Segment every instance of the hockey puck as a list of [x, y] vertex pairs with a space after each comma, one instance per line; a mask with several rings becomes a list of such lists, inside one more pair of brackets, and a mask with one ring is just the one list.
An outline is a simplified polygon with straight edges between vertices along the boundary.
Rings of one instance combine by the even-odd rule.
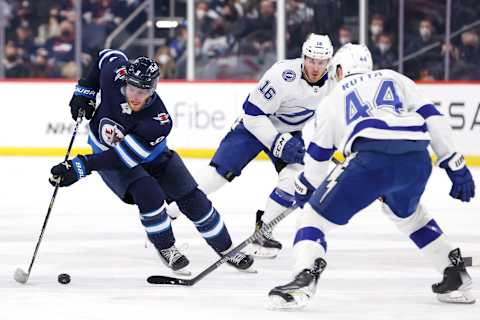
[[71, 279], [69, 274], [63, 273], [58, 275], [58, 282], [62, 284], [66, 284], [70, 283]]

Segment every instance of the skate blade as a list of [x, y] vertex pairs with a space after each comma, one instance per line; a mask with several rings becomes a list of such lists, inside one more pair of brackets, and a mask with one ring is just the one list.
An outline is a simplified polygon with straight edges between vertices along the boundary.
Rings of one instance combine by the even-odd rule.
[[240, 272], [245, 273], [255, 274], [259, 272], [255, 269], [251, 267], [246, 269], [239, 269], [233, 266], [230, 266]]
[[275, 311], [291, 311], [298, 310], [302, 309], [306, 307], [308, 303], [308, 299], [306, 296], [303, 298], [298, 297], [294, 296], [294, 300], [292, 301], [287, 301], [285, 300], [281, 297], [277, 295], [270, 295], [267, 304], [267, 309]]
[[477, 301], [476, 300], [471, 290], [467, 289], [468, 290], [456, 290], [448, 293], [442, 294], [437, 294], [437, 299], [441, 302], [445, 303], [464, 304], [473, 304]]
[[277, 257], [278, 253], [280, 250], [272, 248], [266, 248], [259, 245], [253, 244], [251, 247], [250, 254], [255, 257], [265, 259], [273, 259]]

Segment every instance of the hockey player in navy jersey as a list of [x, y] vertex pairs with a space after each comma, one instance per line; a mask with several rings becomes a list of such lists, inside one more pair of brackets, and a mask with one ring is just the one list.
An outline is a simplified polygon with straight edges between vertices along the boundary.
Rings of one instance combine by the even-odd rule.
[[[309, 146], [304, 169], [295, 182], [295, 201], [302, 209], [294, 242], [295, 261], [293, 281], [272, 289], [268, 295], [274, 308], [293, 308], [304, 307], [314, 294], [320, 275], [326, 267], [327, 235], [334, 228], [347, 224], [354, 215], [377, 199], [382, 198], [382, 209], [405, 235], [409, 237], [444, 279], [431, 286], [439, 301], [453, 303], [474, 303], [475, 299], [470, 289], [472, 284], [459, 249], [449, 244], [437, 223], [419, 202], [433, 167], [426, 147], [430, 144], [438, 159], [439, 168], [444, 168], [453, 185], [450, 194], [453, 198], [468, 202], [474, 196], [475, 184], [462, 156], [452, 143], [450, 127], [446, 119], [429, 100], [423, 97], [413, 81], [392, 70], [373, 70], [370, 52], [365, 46], [348, 44], [339, 49], [332, 60], [330, 72], [338, 82], [330, 94], [320, 105], [321, 114], [317, 117], [315, 134]], [[340, 148], [346, 157], [345, 162], [334, 169], [326, 176], [329, 161], [336, 148]]]
[[[278, 180], [266, 203], [265, 212], [257, 212], [257, 229], [261, 228], [264, 223], [268, 223], [293, 205], [294, 180], [302, 168], [305, 147], [301, 131], [309, 120], [313, 118], [316, 109], [321, 100], [328, 94], [327, 65], [334, 51], [328, 35], [311, 34], [302, 45], [302, 58], [279, 61], [273, 65], [263, 76], [256, 87], [250, 93], [243, 104], [243, 112], [232, 128], [222, 140], [208, 167], [201, 171], [196, 177], [200, 189], [207, 194], [214, 192], [241, 174], [242, 170], [263, 150], [268, 155], [278, 174]], [[274, 239], [269, 231], [259, 240], [255, 241], [253, 254], [265, 257], [274, 257], [283, 245]], [[167, 208], [168, 212], [175, 216], [175, 205]]]
[[[175, 272], [187, 273], [184, 268], [189, 264], [188, 260], [176, 247], [169, 217], [165, 210], [167, 200], [176, 202], [182, 211], [193, 223], [202, 236], [220, 256], [231, 248], [232, 243], [229, 233], [220, 216], [204, 193], [197, 188], [197, 184], [192, 177], [178, 154], [167, 147], [167, 138], [172, 128], [172, 120], [162, 100], [155, 91], [160, 74], [158, 64], [152, 59], [141, 57], [130, 63], [122, 51], [106, 49], [100, 52], [86, 77], [79, 80], [70, 103], [72, 117], [76, 120], [81, 111], [89, 121], [89, 143], [93, 150], [93, 154], [79, 156], [54, 166], [51, 170], [52, 175], [51, 182], [53, 186], [58, 181], [61, 187], [69, 186], [94, 171], [98, 172], [107, 186], [126, 203], [138, 205], [139, 217], [149, 239], [158, 251], [162, 261]], [[240, 252], [226, 262], [238, 269], [246, 270], [253, 264], [253, 258]], [[101, 101], [96, 108], [96, 96], [100, 91]]]

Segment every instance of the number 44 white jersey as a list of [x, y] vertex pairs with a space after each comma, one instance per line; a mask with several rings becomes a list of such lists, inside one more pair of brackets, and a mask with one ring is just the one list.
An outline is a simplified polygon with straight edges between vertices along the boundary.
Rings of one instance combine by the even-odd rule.
[[328, 93], [328, 76], [326, 73], [321, 80], [313, 85], [308, 84], [306, 80], [302, 77], [302, 63], [303, 59], [299, 58], [280, 61], [273, 65], [263, 76], [255, 89], [251, 91], [243, 106], [244, 113], [242, 117], [245, 127], [258, 139], [267, 147], [270, 148], [276, 135], [280, 133], [292, 132], [302, 130], [306, 123], [314, 117], [315, 111], [321, 101]]
[[453, 144], [450, 137], [450, 129], [448, 123], [431, 102], [422, 96], [414, 82], [401, 74], [391, 70], [377, 70], [366, 73], [348, 76], [336, 84], [327, 98], [322, 101], [318, 109], [314, 136], [307, 151], [306, 163], [310, 170], [317, 171], [308, 173], [309, 181], [319, 174], [319, 169], [323, 174], [327, 167], [323, 161], [328, 161], [334, 150], [339, 149], [346, 155], [351, 153], [352, 144], [356, 138], [361, 137], [383, 140], [422, 140], [431, 141], [432, 148], [439, 157], [453, 153]]

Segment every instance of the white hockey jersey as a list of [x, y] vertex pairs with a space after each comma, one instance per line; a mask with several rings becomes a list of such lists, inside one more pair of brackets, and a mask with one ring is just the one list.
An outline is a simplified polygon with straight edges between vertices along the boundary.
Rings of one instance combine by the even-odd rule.
[[270, 148], [276, 135], [280, 133], [292, 132], [302, 130], [308, 120], [312, 119], [319, 104], [323, 98], [327, 95], [329, 82], [327, 73], [316, 85], [309, 85], [306, 80], [302, 78], [302, 59], [298, 59], [284, 60], [276, 63], [264, 74], [256, 88], [250, 92], [243, 106], [243, 113], [241, 117], [246, 128], [254, 135], [268, 148]]
[[320, 112], [315, 121], [316, 126], [314, 136], [308, 148], [306, 157], [305, 176], [314, 186], [318, 186], [323, 179], [328, 166], [328, 161], [335, 150], [340, 149], [346, 157], [351, 153], [352, 144], [356, 138], [361, 137], [383, 140], [425, 140], [430, 141], [434, 151], [441, 158], [451, 155], [454, 151], [450, 135], [450, 128], [446, 120], [429, 100], [423, 97], [413, 81], [397, 72], [390, 70], [375, 70], [367, 73], [349, 76], [337, 83], [327, 98], [322, 101], [319, 107]]

